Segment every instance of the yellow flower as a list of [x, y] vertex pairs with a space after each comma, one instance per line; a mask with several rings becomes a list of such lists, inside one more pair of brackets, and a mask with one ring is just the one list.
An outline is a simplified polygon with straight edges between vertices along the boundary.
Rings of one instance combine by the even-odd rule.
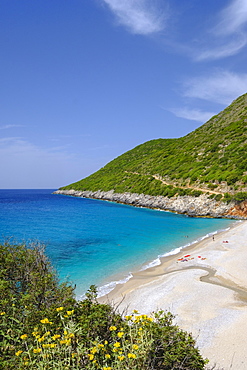
[[97, 353], [97, 347], [93, 347], [90, 351], [91, 354], [93, 354]]
[[125, 317], [125, 318], [127, 321], [132, 320], [132, 316], [128, 315], [126, 316]]
[[106, 359], [110, 359], [111, 358], [110, 354], [106, 354], [105, 357]]
[[137, 334], [140, 336], [143, 336], [143, 329], [141, 328], [140, 327]]
[[105, 339], [104, 344], [107, 345], [108, 343], [107, 339], [106, 341]]
[[60, 338], [62, 336], [58, 334], [56, 334], [52, 336], [52, 339], [55, 340]]
[[131, 353], [129, 353], [128, 356], [129, 359], [135, 359], [136, 357], [136, 355]]
[[112, 326], [108, 329], [111, 331], [116, 331], [117, 330], [116, 326]]
[[114, 347], [119, 348], [120, 347], [120, 343], [119, 342], [115, 342], [117, 343], [114, 343]]
[[44, 324], [46, 323], [49, 323], [49, 320], [46, 318], [39, 321]]
[[45, 348], [54, 348], [58, 345], [55, 343], [49, 343], [51, 344], [48, 343], [46, 344], [42, 344], [42, 347]]
[[124, 360], [125, 356], [123, 354], [122, 356], [118, 356], [118, 358], [120, 361]]
[[64, 344], [69, 345], [71, 344], [71, 339], [66, 339], [64, 340], [60, 340], [60, 344]]
[[24, 334], [19, 337], [23, 340], [27, 338], [29, 336], [26, 334]]
[[44, 341], [45, 339], [45, 337], [43, 336], [39, 338], [38, 341], [40, 343]]
[[70, 310], [72, 311], [67, 311], [67, 315], [69, 316], [73, 314], [74, 312], [74, 310]]
[[45, 324], [52, 324], [52, 322], [50, 322], [48, 318], [45, 318], [39, 321], [42, 323]]
[[20, 356], [22, 352], [23, 353], [24, 352], [20, 350], [15, 353], [16, 356]]
[[56, 308], [56, 311], [58, 312], [63, 311], [64, 307], [60, 307]]
[[88, 354], [89, 359], [91, 362], [94, 358], [94, 355], [92, 354]]
[[105, 367], [104, 365], [103, 370], [112, 370], [112, 367]]
[[119, 338], [123, 338], [122, 337], [124, 334], [124, 332], [118, 332], [117, 335]]
[[134, 314], [138, 314], [139, 313], [138, 310], [134, 310], [132, 311]]
[[51, 334], [50, 331], [47, 331], [43, 336], [45, 337], [50, 335]]
[[2, 316], [6, 314], [6, 312], [1, 312], [0, 315]]
[[33, 349], [33, 353], [40, 353], [41, 352], [41, 348], [36, 348], [38, 349]]
[[132, 347], [134, 350], [138, 350], [139, 346], [135, 344], [133, 344]]
[[69, 334], [68, 333], [66, 337], [69, 338], [74, 338], [76, 336], [72, 333]]

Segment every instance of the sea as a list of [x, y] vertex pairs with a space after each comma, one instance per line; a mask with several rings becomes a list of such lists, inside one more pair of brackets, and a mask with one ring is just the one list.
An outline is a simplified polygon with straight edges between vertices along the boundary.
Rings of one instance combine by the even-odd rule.
[[228, 229], [235, 221], [226, 219], [198, 218], [168, 212], [135, 207], [106, 201], [81, 198], [53, 194], [54, 189], [28, 189], [14, 190], [0, 190], [0, 242], [23, 243], [40, 243], [46, 246], [46, 252], [57, 272], [61, 282], [67, 281], [76, 287], [75, 291], [77, 299], [82, 299], [89, 288], [93, 284], [97, 286], [99, 296], [106, 294], [114, 288], [117, 284], [125, 282], [132, 277], [133, 272], [145, 269], [152, 266], [160, 264], [160, 258], [167, 255], [177, 253], [182, 248], [220, 231]]

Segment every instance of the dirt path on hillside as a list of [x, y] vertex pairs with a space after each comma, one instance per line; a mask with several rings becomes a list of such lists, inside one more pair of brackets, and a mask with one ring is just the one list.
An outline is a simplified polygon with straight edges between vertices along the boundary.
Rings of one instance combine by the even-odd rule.
[[[218, 194], [223, 195], [224, 193], [222, 192], [206, 189], [201, 188], [192, 186], [191, 185], [183, 186], [178, 186], [172, 182], [171, 181], [169, 182], [165, 181], [160, 175], [153, 175], [143, 174], [147, 176], [151, 176], [155, 179], [162, 182], [165, 186], [166, 185], [170, 186], [169, 185], [183, 189], [189, 189], [203, 192], [204, 193], [208, 193], [217, 195]], [[125, 172], [125, 173], [129, 173], [139, 175], [143, 175], [141, 174], [136, 172], [126, 171]]]
[[[217, 191], [210, 190], [208, 189], [204, 189], [188, 185], [186, 186], [178, 186], [179, 188], [184, 189], [190, 189], [200, 191], [205, 193], [216, 194], [214, 195], [221, 194], [221, 195], [224, 193]], [[168, 185], [177, 186], [171, 182], [166, 182], [161, 176], [157, 175], [150, 175], [157, 180], [161, 181], [163, 184]]]

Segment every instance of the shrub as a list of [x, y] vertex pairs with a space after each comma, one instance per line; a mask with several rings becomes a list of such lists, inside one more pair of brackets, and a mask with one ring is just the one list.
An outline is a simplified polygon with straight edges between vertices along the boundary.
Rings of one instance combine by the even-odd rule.
[[247, 192], [240, 192], [236, 193], [233, 197], [234, 200], [239, 203], [243, 201], [247, 200]]
[[200, 354], [191, 335], [172, 323], [173, 315], [160, 311], [149, 316], [140, 314], [136, 311], [129, 315], [124, 317], [115, 311], [110, 305], [97, 303], [97, 290], [95, 286], [91, 286], [83, 301], [77, 302], [73, 296], [73, 288], [66, 284], [60, 284], [52, 267], [44, 252], [43, 247], [36, 245], [30, 246], [3, 244], [1, 248], [1, 266], [0, 285], [1, 289], [0, 304], [0, 369], [38, 369], [42, 370], [57, 369], [122, 370], [126, 369], [137, 370], [150, 370], [154, 369], [165, 370], [177, 369], [186, 370], [203, 370], [207, 362]]
[[[106, 370], [113, 369], [149, 370], [153, 369], [166, 370], [172, 369], [191, 370], [204, 369], [207, 362], [200, 355], [190, 334], [183, 331], [176, 326], [172, 324], [173, 317], [170, 313], [158, 312], [151, 316], [141, 315], [136, 311], [122, 319], [114, 325], [108, 325], [103, 335], [89, 335], [86, 342], [82, 339], [83, 328], [77, 320], [75, 310], [65, 311], [63, 307], [58, 307], [55, 312], [60, 319], [55, 328], [49, 317], [39, 321], [29, 337], [25, 332], [20, 336], [21, 344], [15, 351], [15, 363], [18, 368], [41, 369], [96, 369]], [[93, 303], [97, 309], [101, 308], [100, 304]], [[92, 326], [88, 333], [92, 334]]]
[[[63, 306], [69, 308], [74, 305], [75, 301], [72, 286], [65, 284], [60, 284], [54, 270], [44, 252], [44, 247], [38, 243], [30, 245], [22, 244], [14, 244], [6, 243], [0, 246], [0, 312], [4, 313], [1, 318], [0, 327], [0, 338], [2, 355], [6, 361], [10, 360], [13, 355], [13, 350], [20, 340], [15, 335], [24, 331], [29, 335], [37, 321], [45, 317], [56, 307]], [[4, 368], [8, 369], [9, 364]]]
[[240, 174], [234, 172], [232, 173], [229, 175], [228, 175], [227, 179], [227, 183], [228, 185], [232, 185], [236, 183], [241, 177]]
[[59, 305], [69, 304], [74, 299], [73, 288], [66, 283], [60, 284], [56, 273], [49, 260], [45, 254], [45, 250], [44, 246], [38, 243], [33, 243], [29, 245], [23, 244], [14, 245], [6, 243], [0, 246], [0, 265], [1, 269], [0, 274], [0, 290], [1, 304], [5, 301], [9, 303], [13, 302], [20, 307], [26, 307], [38, 312]]
[[216, 201], [220, 201], [222, 198], [222, 194], [218, 194], [214, 196], [214, 198]]
[[232, 197], [229, 193], [225, 193], [224, 196], [223, 201], [228, 202], [226, 203], [230, 203], [232, 201]]

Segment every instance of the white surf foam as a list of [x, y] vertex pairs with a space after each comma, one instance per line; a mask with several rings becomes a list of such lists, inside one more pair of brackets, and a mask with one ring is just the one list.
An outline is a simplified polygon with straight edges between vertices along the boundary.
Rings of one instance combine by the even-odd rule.
[[[97, 290], [97, 297], [99, 298], [108, 294], [114, 289], [117, 285], [126, 283], [129, 280], [134, 276], [130, 273], [128, 275], [121, 279], [116, 281], [112, 281], [108, 283], [104, 284], [106, 285], [100, 286]], [[84, 294], [78, 298], [81, 300], [84, 300], [86, 297], [86, 295]]]
[[149, 268], [160, 265], [161, 263], [160, 257], [161, 258], [177, 254], [182, 250], [185, 248], [197, 243], [205, 239], [217, 234], [221, 232], [227, 231], [231, 228], [229, 226], [228, 228], [222, 229], [217, 230], [209, 233], [195, 240], [180, 247], [175, 248], [170, 251], [158, 256], [157, 258], [150, 262], [142, 266], [141, 270], [139, 271], [143, 271]]
[[143, 267], [142, 265], [141, 271], [145, 270], [152, 267], [157, 266], [161, 264], [160, 257], [161, 256], [157, 256], [159, 257], [149, 263], [144, 265]]
[[[183, 249], [199, 242], [205, 239], [222, 232], [227, 231], [231, 228], [229, 226], [228, 228], [222, 229], [217, 230], [207, 234], [195, 240], [180, 247], [175, 248], [170, 251], [158, 256], [157, 258], [141, 267], [140, 271], [143, 271], [155, 266], [157, 266], [161, 264], [161, 262], [160, 258], [166, 257], [168, 256], [177, 254]], [[117, 285], [126, 283], [126, 282], [130, 280], [133, 276], [131, 272], [129, 272], [129, 274], [122, 279], [121, 279], [117, 281], [112, 281], [98, 288], [98, 297], [101, 297], [110, 293]], [[85, 294], [80, 297], [81, 300], [85, 299]]]

